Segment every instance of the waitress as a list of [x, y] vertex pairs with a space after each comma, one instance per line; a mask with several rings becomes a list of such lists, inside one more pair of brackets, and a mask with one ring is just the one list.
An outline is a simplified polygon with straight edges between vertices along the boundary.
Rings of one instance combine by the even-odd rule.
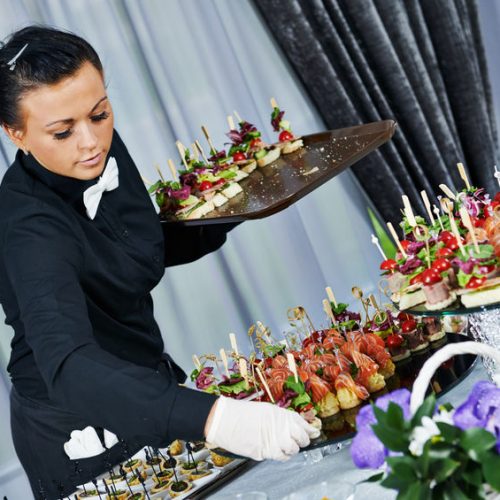
[[[9, 370], [13, 384], [11, 395], [11, 425], [16, 452], [27, 474], [36, 498], [60, 498], [144, 446], [163, 447], [174, 439], [204, 439], [230, 451], [259, 460], [269, 458], [283, 460], [298, 452], [317, 432], [298, 415], [266, 403], [236, 401], [191, 390], [178, 385], [187, 377], [164, 350], [162, 337], [153, 314], [151, 291], [163, 277], [165, 266], [189, 262], [221, 247], [231, 226], [163, 229], [134, 163], [114, 126], [112, 107], [105, 88], [103, 70], [99, 57], [87, 42], [76, 35], [45, 27], [31, 26], [14, 33], [0, 50], [0, 124], [19, 150], [0, 187], [0, 298], [8, 323], [14, 330]], [[98, 455], [83, 443], [78, 443], [80, 455], [72, 455], [71, 432], [91, 427], [99, 439], [111, 432], [119, 439]]]

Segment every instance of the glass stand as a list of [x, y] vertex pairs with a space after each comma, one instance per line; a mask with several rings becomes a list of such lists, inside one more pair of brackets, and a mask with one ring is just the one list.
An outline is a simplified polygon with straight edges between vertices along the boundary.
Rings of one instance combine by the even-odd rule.
[[[500, 308], [497, 309], [471, 314], [469, 318], [469, 330], [475, 339], [492, 347], [500, 351]], [[496, 366], [496, 363], [490, 358], [483, 358], [483, 363], [491, 379], [496, 372], [500, 371], [500, 366]]]

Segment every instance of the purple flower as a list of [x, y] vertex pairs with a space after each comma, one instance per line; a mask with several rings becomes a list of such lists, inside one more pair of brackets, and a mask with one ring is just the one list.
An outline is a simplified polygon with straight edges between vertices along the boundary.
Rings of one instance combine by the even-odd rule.
[[473, 388], [467, 400], [461, 406], [457, 408], [453, 416], [453, 420], [456, 426], [463, 430], [475, 427], [480, 427], [485, 429], [495, 435], [497, 439], [497, 452], [500, 452], [500, 389], [495, 384], [485, 381], [479, 381]]
[[[351, 454], [353, 461], [358, 468], [378, 468], [383, 464], [389, 452], [376, 436], [371, 426], [377, 422], [371, 405], [362, 407], [357, 416], [356, 421], [357, 433], [351, 445]], [[386, 411], [391, 401], [397, 404], [402, 408], [405, 420], [410, 418], [410, 410], [409, 406], [411, 393], [406, 389], [399, 389], [376, 399], [376, 406]]]
[[196, 387], [201, 390], [204, 390], [214, 383], [215, 379], [213, 372], [213, 367], [203, 367], [196, 378]]
[[414, 270], [423, 265], [423, 263], [419, 258], [413, 257], [415, 258], [409, 258], [404, 264], [400, 266], [400, 271], [401, 273], [406, 275], [411, 274]]

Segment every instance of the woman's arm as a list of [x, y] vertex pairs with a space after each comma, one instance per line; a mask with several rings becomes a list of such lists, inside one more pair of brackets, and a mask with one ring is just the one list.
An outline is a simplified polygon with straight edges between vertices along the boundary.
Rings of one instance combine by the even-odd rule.
[[125, 361], [102, 349], [96, 341], [88, 315], [85, 295], [80, 284], [80, 274], [84, 266], [83, 256], [76, 237], [64, 218], [54, 210], [49, 213], [27, 214], [25, 218], [8, 229], [3, 248], [6, 270], [17, 300], [27, 342], [33, 351], [37, 366], [48, 389], [50, 399], [60, 407], [80, 415], [90, 425], [107, 428], [121, 437], [142, 436], [145, 443], [161, 447], [174, 438], [195, 439], [203, 437], [205, 422], [216, 397], [179, 387], [176, 380], [167, 374]]
[[198, 259], [220, 248], [225, 242], [227, 238], [227, 233], [239, 224], [239, 223], [212, 224], [196, 226], [185, 226], [174, 224], [162, 224], [163, 231], [165, 242], [165, 267], [189, 263]]

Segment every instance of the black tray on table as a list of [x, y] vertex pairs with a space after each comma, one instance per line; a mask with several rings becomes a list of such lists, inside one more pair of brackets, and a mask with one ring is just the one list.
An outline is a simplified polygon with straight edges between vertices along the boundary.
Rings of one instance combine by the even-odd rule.
[[[258, 168], [240, 182], [243, 192], [230, 199], [227, 203], [211, 212], [201, 219], [183, 220], [162, 220], [162, 224], [178, 224], [188, 226], [236, 222], [267, 217], [286, 208], [343, 171], [390, 139], [394, 133], [397, 125], [392, 119], [377, 122], [303, 136], [304, 147], [293, 153], [281, 156], [278, 160], [263, 168]], [[306, 174], [316, 167], [317, 172]]]
[[[500, 302], [484, 305], [479, 305], [475, 307], [465, 307], [460, 301], [458, 297], [457, 300], [449, 306], [441, 310], [434, 310], [434, 311], [426, 309], [425, 304], [420, 304], [411, 308], [403, 310], [407, 313], [418, 316], [430, 316], [434, 317], [441, 316], [449, 316], [466, 315], [476, 313], [480, 313], [493, 310], [500, 308]], [[395, 303], [395, 307], [397, 308], [397, 304]]]

